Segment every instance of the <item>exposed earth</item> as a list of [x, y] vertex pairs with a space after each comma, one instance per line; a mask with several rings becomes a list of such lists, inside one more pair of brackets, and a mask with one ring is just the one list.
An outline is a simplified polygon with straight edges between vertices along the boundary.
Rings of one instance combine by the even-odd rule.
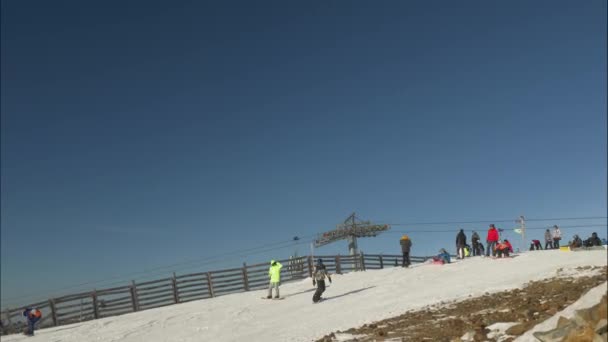
[[[492, 335], [486, 327], [499, 322], [516, 322], [520, 323], [507, 330], [508, 335], [519, 336], [537, 324], [551, 317], [577, 300], [586, 292], [608, 280], [608, 267], [579, 267], [578, 270], [595, 270], [595, 275], [571, 278], [560, 275], [564, 270], [558, 269], [556, 277], [540, 281], [530, 282], [523, 288], [489, 294], [457, 302], [444, 302], [420, 310], [406, 312], [405, 314], [344, 331], [338, 331], [320, 338], [317, 342], [354, 341], [456, 341], [467, 332], [474, 332], [474, 341], [497, 341], [497, 337]], [[506, 338], [502, 337], [501, 342], [512, 341], [514, 337]]]

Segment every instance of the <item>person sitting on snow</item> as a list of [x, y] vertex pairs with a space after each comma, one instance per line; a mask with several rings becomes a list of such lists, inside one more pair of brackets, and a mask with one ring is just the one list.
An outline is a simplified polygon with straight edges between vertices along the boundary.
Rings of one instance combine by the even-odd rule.
[[41, 319], [42, 315], [42, 314], [40, 310], [36, 308], [32, 309], [33, 308], [26, 308], [23, 312], [23, 316], [26, 317], [28, 324], [28, 328], [26, 334], [26, 335], [30, 336], [34, 336], [35, 324]]
[[444, 264], [449, 263], [451, 262], [451, 258], [449, 254], [446, 250], [442, 248], [439, 252], [440, 252], [437, 256], [433, 257], [433, 261], [435, 261], [440, 262]]
[[573, 239], [570, 243], [570, 248], [579, 248], [583, 246], [583, 242], [582, 241], [578, 235], [574, 235], [573, 238]]
[[496, 248], [496, 251], [497, 257], [509, 257], [509, 253], [513, 253], [513, 249], [512, 246], [509, 241], [505, 239], [503, 242], [499, 242]]
[[602, 245], [602, 241], [598, 237], [596, 232], [593, 232], [591, 237], [586, 240], [585, 242], [585, 246], [587, 247], [600, 246]]

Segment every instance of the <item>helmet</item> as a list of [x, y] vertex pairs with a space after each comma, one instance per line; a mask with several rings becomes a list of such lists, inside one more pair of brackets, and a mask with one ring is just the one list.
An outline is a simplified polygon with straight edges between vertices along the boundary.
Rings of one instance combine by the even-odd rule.
[[401, 238], [401, 240], [408, 240], [409, 238], [405, 233]]
[[317, 264], [323, 264], [323, 260], [320, 258], [318, 259], [317, 260]]
[[275, 260], [271, 260], [270, 263], [272, 265], [273, 265], [277, 262]]

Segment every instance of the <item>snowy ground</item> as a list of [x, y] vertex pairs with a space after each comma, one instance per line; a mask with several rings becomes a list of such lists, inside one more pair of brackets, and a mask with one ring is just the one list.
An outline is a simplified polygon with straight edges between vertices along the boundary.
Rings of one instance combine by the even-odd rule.
[[558, 250], [526, 253], [511, 259], [470, 258], [465, 261], [443, 266], [423, 264], [409, 269], [397, 268], [353, 273], [333, 276], [333, 282], [324, 295], [327, 300], [319, 304], [312, 304], [311, 299], [314, 290], [310, 279], [281, 286], [281, 293], [287, 299], [279, 301], [260, 299], [266, 291], [255, 291], [230, 295], [114, 317], [37, 331], [33, 338], [17, 335], [3, 337], [2, 342], [14, 341], [77, 342], [86, 341], [109, 342], [114, 341], [137, 342], [238, 341], [311, 341], [333, 331], [343, 330], [403, 313], [410, 310], [441, 302], [478, 296], [484, 293], [521, 287], [526, 282], [556, 276], [558, 267], [564, 269], [560, 274], [583, 275], [586, 271], [573, 270], [579, 266], [603, 266], [607, 264], [607, 251], [563, 252]]

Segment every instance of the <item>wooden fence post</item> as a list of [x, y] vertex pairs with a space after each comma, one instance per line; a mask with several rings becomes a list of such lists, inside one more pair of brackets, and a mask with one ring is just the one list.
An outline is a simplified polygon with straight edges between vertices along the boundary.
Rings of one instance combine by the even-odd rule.
[[339, 274], [341, 274], [341, 262], [340, 255], [337, 255], [335, 258], [336, 269], [336, 273]]
[[214, 293], [212, 280], [210, 272], [208, 272], [206, 273], [208, 289], [210, 297], [214, 297]]
[[364, 271], [365, 271], [365, 258], [363, 252], [360, 253], [361, 266], [361, 270]]
[[133, 310], [134, 312], [139, 311], [139, 303], [137, 291], [135, 282], [133, 279], [130, 288], [131, 295]]
[[5, 311], [6, 311], [7, 321], [7, 327], [10, 327], [11, 324], [11, 320], [10, 309], [7, 308]]
[[308, 269], [309, 277], [312, 277], [313, 272], [312, 257], [312, 256], [308, 256], [307, 259], [308, 265]]
[[54, 326], [58, 326], [57, 312], [54, 299], [49, 299], [49, 305], [51, 309], [51, 313]]
[[383, 257], [381, 253], [379, 257], [380, 264], [380, 268], [382, 269], [384, 268], [383, 261]]
[[93, 310], [94, 318], [97, 319], [99, 318], [98, 302], [97, 297], [96, 289], [94, 289], [94, 291], [92, 293], [92, 298]]
[[177, 285], [176, 276], [175, 272], [173, 272], [172, 283], [173, 295], [174, 299], [174, 303], [176, 303], [176, 304], [180, 302], [178, 293], [178, 289]]
[[247, 267], [245, 262], [243, 262], [243, 267], [242, 271], [243, 275], [244, 289], [245, 291], [249, 291], [248, 277], [247, 272]]

